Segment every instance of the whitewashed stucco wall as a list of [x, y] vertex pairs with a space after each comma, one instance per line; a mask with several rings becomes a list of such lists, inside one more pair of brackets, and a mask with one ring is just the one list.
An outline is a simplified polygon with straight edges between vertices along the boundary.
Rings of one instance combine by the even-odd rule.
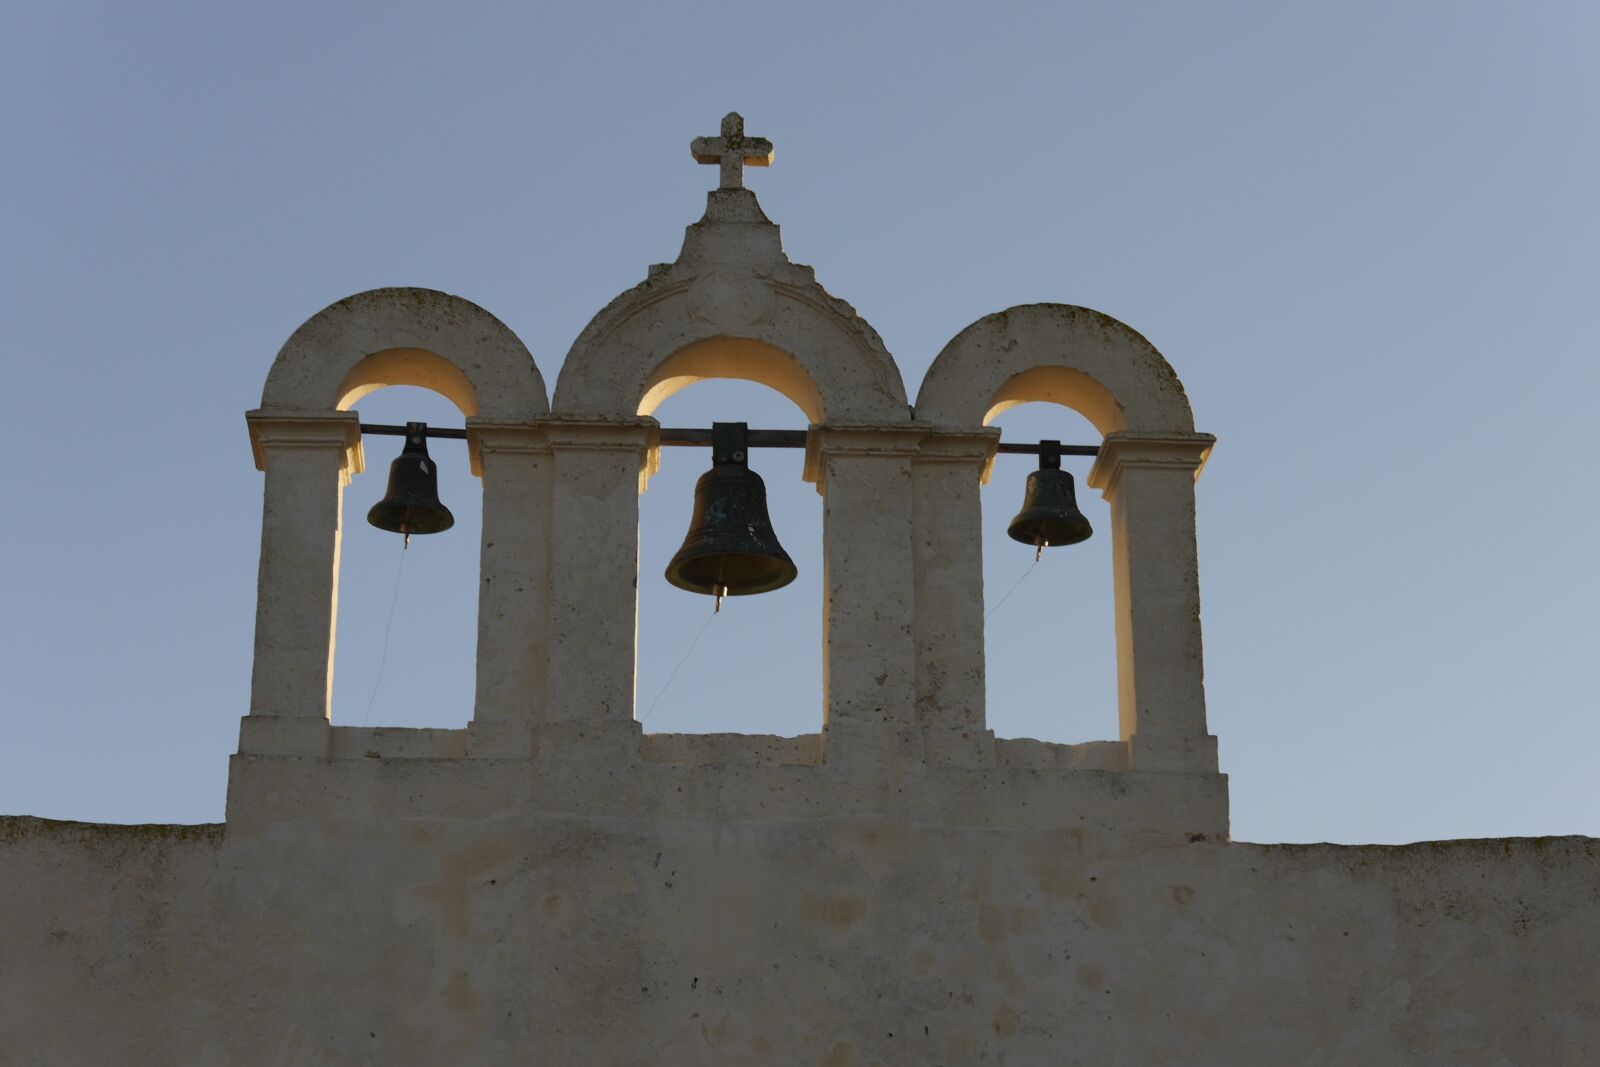
[[[911, 1065], [1018, 1064], [1576, 1065], [1600, 1062], [1600, 840], [1568, 838], [1430, 843], [1399, 847], [1275, 846], [1079, 830], [1070, 818], [1021, 826], [976, 825], [949, 812], [894, 810], [806, 818], [791, 813], [583, 815], [528, 810], [526, 778], [493, 773], [456, 816], [377, 815], [203, 827], [109, 827], [9, 818], [0, 829], [0, 1065], [27, 1065], [687, 1064]], [[690, 775], [672, 788], [711, 788]]]

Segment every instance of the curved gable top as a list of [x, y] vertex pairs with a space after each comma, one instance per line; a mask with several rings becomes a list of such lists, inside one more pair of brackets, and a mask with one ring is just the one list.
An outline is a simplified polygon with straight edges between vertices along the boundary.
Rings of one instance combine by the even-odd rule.
[[431, 289], [399, 287], [369, 290], [338, 301], [307, 320], [284, 344], [266, 377], [261, 410], [271, 413], [320, 413], [347, 409], [368, 392], [390, 385], [412, 385], [432, 389], [448, 398], [467, 416], [476, 416], [490, 422], [522, 423], [549, 412], [545, 384], [527, 348], [514, 333], [491, 313], [462, 298]]
[[1013, 307], [981, 318], [958, 333], [935, 359], [922, 384], [915, 407], [918, 422], [969, 429], [983, 425], [999, 411], [1026, 401], [1050, 401], [1074, 408], [1091, 421], [1100, 432], [1193, 433], [1192, 411], [1180, 380], [1165, 359], [1142, 335], [1114, 318], [1088, 308], [1061, 304], [1036, 304]]
[[617, 418], [647, 415], [676, 390], [707, 377], [745, 379], [769, 386], [788, 397], [815, 423], [904, 423], [910, 419], [902, 376], [877, 333], [849, 304], [828, 294], [802, 265], [774, 264], [754, 271], [743, 265], [718, 264], [710, 271], [682, 263], [659, 273], [615, 299], [590, 322], [571, 348], [557, 380], [553, 409], [560, 416]]

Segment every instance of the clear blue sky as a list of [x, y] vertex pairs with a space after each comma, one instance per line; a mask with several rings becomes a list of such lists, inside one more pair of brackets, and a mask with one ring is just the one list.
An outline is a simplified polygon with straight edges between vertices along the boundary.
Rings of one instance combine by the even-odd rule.
[[[248, 691], [260, 494], [243, 424], [277, 348], [301, 321], [343, 295], [381, 285], [431, 286], [472, 298], [517, 331], [552, 384], [569, 344], [596, 310], [675, 252], [717, 175], [686, 152], [730, 108], [777, 145], [775, 166], [750, 178], [791, 252], [880, 330], [912, 393], [943, 343], [981, 315], [1021, 302], [1077, 302], [1126, 320], [1163, 350], [1186, 382], [1200, 427], [1222, 439], [1198, 488], [1208, 696], [1239, 839], [1363, 841], [1600, 831], [1597, 786], [1596, 346], [1600, 7], [1587, 3], [1097, 4], [60, 4], [0, 7], [0, 337], [6, 513], [0, 540], [0, 812], [107, 821], [216, 821]], [[646, 729], [801, 733], [819, 725], [820, 501], [788, 454], [758, 454], [780, 534], [804, 571], [795, 586], [720, 615], [655, 709]], [[1115, 736], [1106, 505], [1088, 491], [1081, 501], [1103, 536], [1051, 554], [989, 622], [991, 724], [1004, 735], [1074, 740]], [[436, 444], [458, 530], [413, 543], [372, 723], [460, 725], [470, 716], [478, 493], [460, 445]], [[381, 489], [392, 447], [376, 440], [348, 498], [334, 721], [361, 723], [373, 692], [399, 549], [360, 520]], [[709, 606], [658, 577], [683, 535], [701, 453], [671, 452], [643, 501], [639, 706], [652, 702]], [[708, 383], [672, 398], [658, 413], [667, 424], [803, 425], [789, 402], [752, 384]], [[984, 494], [990, 604], [1025, 570], [1032, 554], [1002, 537], [1028, 465], [1006, 459]], [[460, 422], [442, 400], [392, 389], [361, 402], [367, 419]], [[1085, 440], [1089, 426], [1070, 411], [1029, 406], [1001, 418], [1007, 435]]]

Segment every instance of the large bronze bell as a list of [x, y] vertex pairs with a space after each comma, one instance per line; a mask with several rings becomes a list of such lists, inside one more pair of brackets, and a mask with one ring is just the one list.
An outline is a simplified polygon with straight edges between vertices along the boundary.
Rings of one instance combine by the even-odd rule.
[[1040, 441], [1040, 469], [1029, 474], [1022, 508], [1008, 526], [1008, 535], [1013, 539], [1039, 548], [1075, 544], [1092, 536], [1092, 526], [1076, 505], [1074, 480], [1071, 474], [1060, 469], [1061, 446], [1059, 441]]
[[368, 511], [368, 522], [377, 528], [402, 534], [408, 539], [413, 534], [429, 534], [445, 531], [454, 525], [453, 515], [438, 498], [437, 469], [426, 448], [426, 423], [411, 422], [406, 425], [406, 443], [401, 454], [392, 462], [386, 496]]
[[759, 594], [788, 585], [798, 574], [796, 566], [779, 543], [770, 521], [763, 480], [747, 466], [748, 434], [745, 423], [714, 423], [712, 431], [713, 465], [696, 483], [694, 509], [686, 539], [667, 567], [664, 576], [674, 587], [719, 597]]

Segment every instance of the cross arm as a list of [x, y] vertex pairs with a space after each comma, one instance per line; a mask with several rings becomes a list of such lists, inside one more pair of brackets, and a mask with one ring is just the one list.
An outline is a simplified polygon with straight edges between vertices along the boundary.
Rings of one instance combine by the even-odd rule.
[[691, 152], [696, 161], [703, 164], [719, 164], [726, 155], [739, 156], [745, 165], [766, 166], [771, 164], [774, 151], [772, 142], [764, 138], [740, 138], [730, 143], [723, 137], [702, 137], [694, 139], [691, 145]]

